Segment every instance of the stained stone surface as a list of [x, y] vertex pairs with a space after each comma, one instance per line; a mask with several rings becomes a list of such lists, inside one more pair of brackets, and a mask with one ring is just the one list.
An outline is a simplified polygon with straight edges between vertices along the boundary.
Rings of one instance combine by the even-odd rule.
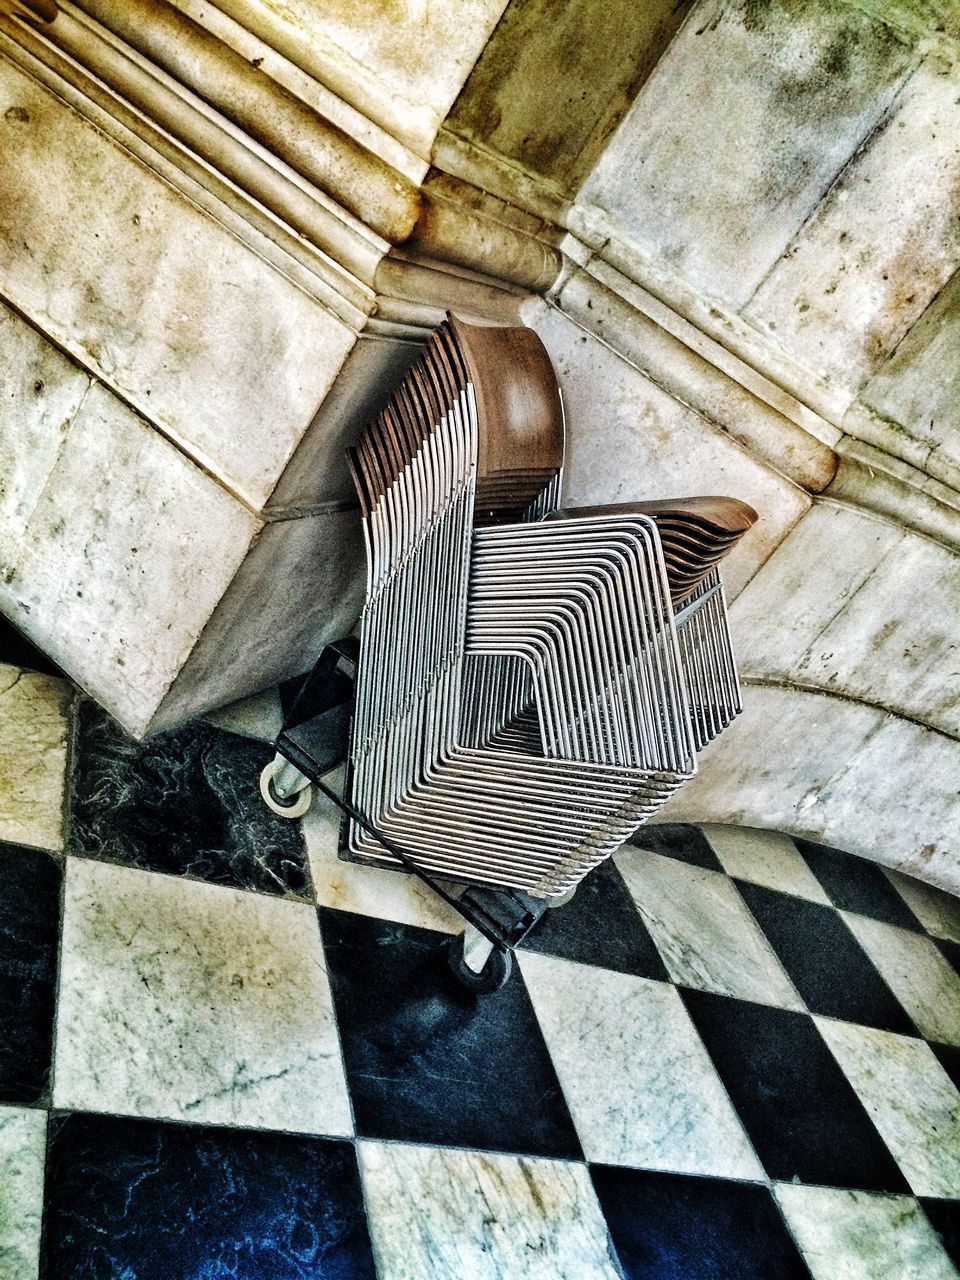
[[925, 1038], [960, 1046], [960, 977], [931, 939], [845, 911], [846, 922]]
[[46, 1114], [41, 1111], [0, 1107], [0, 1272], [6, 1280], [36, 1280], [39, 1266], [41, 1223], [44, 1194], [44, 1167], [47, 1121]]
[[627, 846], [616, 857], [617, 865], [675, 983], [794, 1009], [805, 1007], [769, 944], [733, 884], [725, 875]]
[[71, 853], [262, 892], [303, 896], [310, 892], [304, 843], [298, 824], [271, 813], [259, 794], [259, 773], [274, 756], [269, 745], [197, 722], [139, 743], [129, 737], [111, 717], [88, 700], [81, 703], [69, 839]]
[[[350, 328], [114, 141], [5, 59], [0, 65], [0, 144], [8, 161], [0, 223], [5, 296], [67, 350], [79, 358], [256, 509], [262, 507], [355, 339]], [[90, 471], [86, 467], [73, 476], [74, 486]]]
[[340, 1136], [353, 1132], [331, 1001], [314, 911], [307, 905], [85, 860], [70, 859], [67, 878], [57, 1030], [58, 1052], [54, 1102], [57, 1107]]
[[0, 578], [0, 605], [22, 630], [101, 703], [108, 705], [130, 730], [142, 734], [244, 556], [260, 524], [254, 514], [98, 383], [86, 395], [19, 546], [14, 572]]
[[738, 306], [746, 302], [889, 104], [912, 60], [909, 50], [887, 28], [844, 6], [816, 4], [799, 11], [788, 3], [776, 2], [761, 6], [737, 3], [711, 8], [702, 5], [669, 48], [583, 188], [579, 199], [611, 213], [621, 234], [713, 296]]
[[585, 1165], [400, 1144], [358, 1143], [367, 1208], [380, 1280], [419, 1280], [427, 1276], [468, 1278], [478, 1280], [617, 1280], [621, 1273], [613, 1258], [607, 1230]]
[[0, 839], [53, 850], [61, 850], [63, 842], [63, 809], [67, 755], [68, 715], [72, 694], [66, 682], [48, 675], [28, 671], [0, 662]]
[[911, 1197], [878, 1195], [855, 1190], [780, 1185], [774, 1192], [815, 1280], [956, 1280], [957, 1273], [916, 1200]]
[[46, 853], [0, 843], [0, 1102], [38, 1104], [46, 1099], [48, 1092], [56, 988], [61, 874], [60, 860]]
[[[872, 706], [828, 693], [752, 682], [746, 677], [743, 714], [726, 730], [721, 745], [704, 753], [699, 773], [671, 799], [660, 813], [665, 821], [735, 823], [786, 830], [816, 839], [827, 839], [860, 857], [922, 876], [935, 885], [960, 893], [960, 879], [955, 852], [960, 813], [955, 740]], [[918, 827], [916, 796], [924, 796], [924, 823]], [[808, 750], [811, 740], [818, 744], [815, 753]]]
[[712, 824], [704, 827], [703, 833], [726, 872], [731, 876], [825, 905], [831, 901], [801, 856], [793, 840], [781, 833], [741, 827]]
[[882, 432], [875, 442], [955, 486], [960, 480], [960, 371], [960, 275], [954, 276], [891, 356], [864, 388], [860, 400], [876, 416], [871, 423], [872, 432]]
[[611, 971], [588, 968], [552, 957], [522, 954], [520, 965], [589, 1161], [747, 1179], [762, 1178], [762, 1170], [676, 992], [670, 985]]
[[882, 1137], [903, 1170], [915, 1194], [960, 1199], [960, 1094], [936, 1059], [929, 1046], [922, 1041], [852, 1024], [816, 1019], [821, 1034], [866, 1107]]
[[957, 225], [956, 185], [960, 167], [960, 112], [956, 78], [935, 57], [920, 64], [868, 145], [856, 155], [756, 293], [745, 314], [775, 334], [776, 341], [810, 369], [852, 393], [878, 369], [956, 269], [960, 256], [960, 232]]
[[8, 560], [51, 471], [62, 443], [91, 379], [17, 315], [0, 302], [0, 348], [4, 356], [0, 374], [0, 554], [0, 570], [10, 567]]
[[192, 1125], [175, 1125], [92, 1115], [54, 1116], [47, 1177], [46, 1280], [75, 1280], [92, 1277], [180, 1280], [221, 1277], [248, 1280], [375, 1280], [356, 1159], [351, 1144], [340, 1141]]
[[[953, 600], [960, 591], [960, 561], [950, 549], [870, 513], [822, 500], [797, 524], [736, 601], [731, 610], [738, 661], [744, 674], [817, 687], [905, 712], [952, 735], [960, 724], [960, 679], [951, 663], [958, 639], [956, 617], [952, 609], [902, 607], [902, 602], [914, 599], [920, 583], [929, 600]], [[789, 599], [790, 628], [783, 626], [783, 604]]]

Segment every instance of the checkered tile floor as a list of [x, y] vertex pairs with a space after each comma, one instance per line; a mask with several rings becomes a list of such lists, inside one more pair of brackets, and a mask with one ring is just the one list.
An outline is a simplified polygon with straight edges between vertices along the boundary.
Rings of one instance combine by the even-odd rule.
[[316, 1280], [544, 1280], [957, 1279], [960, 1253], [960, 901], [825, 847], [733, 828], [648, 828], [537, 929], [504, 990], [479, 1002], [452, 986], [441, 950], [458, 919], [411, 880], [336, 859], [337, 816], [318, 803], [301, 825], [273, 818], [257, 799], [257, 775], [271, 752], [255, 735], [276, 732], [277, 701], [267, 698], [138, 747], [9, 635], [0, 641], [0, 881], [0, 1275], [5, 1280]]

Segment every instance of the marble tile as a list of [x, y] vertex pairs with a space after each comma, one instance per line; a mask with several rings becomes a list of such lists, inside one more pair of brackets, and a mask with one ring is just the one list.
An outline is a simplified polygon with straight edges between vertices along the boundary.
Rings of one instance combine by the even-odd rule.
[[724, 870], [722, 865], [703, 833], [697, 827], [686, 824], [674, 824], [654, 825], [643, 825], [629, 841], [632, 846], [669, 857], [697, 866], [718, 871]]
[[810, 1011], [906, 1034], [913, 1034], [914, 1026], [834, 907], [809, 902], [756, 885], [741, 883], [740, 891]]
[[581, 1147], [522, 977], [516, 971], [496, 996], [478, 998], [457, 985], [446, 965], [445, 934], [322, 908], [319, 912], [347, 1075], [359, 1135], [431, 1145], [450, 1145], [571, 1159], [581, 1158]]
[[767, 1188], [733, 1182], [599, 1166], [592, 1167], [592, 1177], [626, 1278], [635, 1280], [810, 1280]]
[[797, 838], [795, 842], [803, 857], [825, 889], [834, 905], [839, 908], [904, 928], [920, 929], [919, 922], [900, 895], [892, 887], [883, 868], [874, 863], [815, 842]]
[[72, 694], [66, 682], [47, 675], [0, 663], [0, 839], [58, 851], [63, 845], [63, 809], [67, 757], [68, 717]]
[[768, 1176], [776, 1180], [899, 1192], [909, 1190], [905, 1179], [878, 1134], [858, 1097], [821, 1038], [810, 1016], [717, 996], [704, 991], [682, 991], [683, 1000]]
[[578, 962], [660, 980], [667, 978], [665, 966], [622, 878], [613, 862], [608, 860], [592, 871], [579, 885], [572, 900], [561, 907], [548, 909], [522, 944], [523, 950], [558, 956]]
[[369, 1222], [380, 1280], [424, 1280], [425, 1276], [495, 1280], [617, 1280], [621, 1274], [612, 1258], [606, 1225], [585, 1165], [503, 1155], [363, 1141], [357, 1144]]
[[349, 1134], [352, 1128], [328, 982], [313, 909], [307, 905], [71, 857], [68, 862], [57, 1031], [57, 1055], [54, 1100], [56, 1107], [334, 1135]]
[[952, 1046], [930, 1041], [930, 1046], [941, 1065], [958, 1090], [960, 1090], [960, 1046]]
[[36, 1104], [45, 1101], [48, 1094], [57, 969], [57, 948], [59, 927], [61, 872], [60, 860], [40, 851], [0, 844], [0, 1102]]
[[44, 1192], [44, 1171], [47, 1119], [45, 1112], [2, 1107], [0, 1111], [0, 1274], [7, 1280], [38, 1280], [41, 1227]]
[[931, 939], [910, 931], [896, 928], [851, 912], [843, 912], [846, 922], [923, 1036], [949, 1044], [960, 1045], [960, 977]]
[[857, 1092], [885, 1142], [897, 1160], [915, 1194], [960, 1198], [960, 1094], [925, 1042], [873, 1029], [817, 1018], [817, 1024], [824, 1040]]
[[912, 876], [888, 869], [885, 874], [904, 899], [912, 912], [929, 933], [937, 937], [960, 943], [960, 898], [928, 884]]
[[731, 876], [818, 903], [829, 905], [830, 899], [799, 853], [793, 839], [779, 832], [743, 827], [711, 824], [703, 827], [703, 833], [726, 872]]
[[250, 1280], [376, 1280], [356, 1159], [351, 1143], [318, 1138], [78, 1114], [52, 1118], [45, 1227], [45, 1280], [135, 1280], [212, 1280], [216, 1277]]
[[773, 1191], [815, 1280], [957, 1280], [957, 1273], [916, 1200], [912, 1197], [875, 1194], [853, 1190], [779, 1185]]
[[[451, 934], [463, 932], [463, 919], [416, 877], [404, 873], [342, 861], [338, 855], [341, 811], [321, 794], [315, 793], [311, 807], [302, 821], [302, 826], [316, 901], [321, 906]], [[338, 791], [341, 783], [338, 773], [330, 782]], [[460, 891], [453, 886], [448, 886], [454, 892]]]
[[674, 988], [669, 984], [594, 968], [547, 956], [523, 954], [519, 962], [588, 1161], [748, 1179], [764, 1176], [721, 1083]]
[[944, 1248], [953, 1262], [959, 1276], [960, 1274], [960, 1201], [956, 1200], [949, 1201], [923, 1198], [920, 1202], [929, 1221], [934, 1228]]
[[672, 979], [683, 985], [794, 1009], [803, 1009], [803, 1003], [736, 889], [726, 875], [625, 847], [615, 858], [642, 917], [658, 947]]
[[269, 746], [196, 720], [182, 728], [138, 742], [128, 736], [113, 719], [93, 703], [85, 700], [80, 706], [68, 842], [70, 853], [266, 893], [308, 896], [310, 891], [304, 842], [298, 824], [271, 813], [259, 792], [259, 774], [274, 754]]
[[276, 688], [271, 688], [234, 702], [207, 714], [205, 719], [216, 727], [241, 735], [271, 742], [275, 741], [282, 726], [281, 710]]

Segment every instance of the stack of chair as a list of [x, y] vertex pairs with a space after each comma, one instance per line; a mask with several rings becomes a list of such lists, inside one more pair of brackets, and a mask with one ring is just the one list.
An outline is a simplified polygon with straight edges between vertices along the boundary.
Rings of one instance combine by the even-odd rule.
[[[696, 768], [696, 753], [739, 713], [740, 697], [717, 565], [756, 518], [748, 506], [728, 499], [699, 499], [563, 511], [558, 509], [563, 463], [563, 418], [556, 378], [540, 340], [528, 329], [475, 327], [451, 318], [436, 330], [421, 356], [349, 456], [361, 506], [369, 560], [351, 759], [351, 801], [375, 828], [412, 853], [425, 873], [552, 897], [566, 892], [651, 817]], [[396, 859], [372, 836], [351, 821], [347, 848], [359, 860], [396, 866]]]

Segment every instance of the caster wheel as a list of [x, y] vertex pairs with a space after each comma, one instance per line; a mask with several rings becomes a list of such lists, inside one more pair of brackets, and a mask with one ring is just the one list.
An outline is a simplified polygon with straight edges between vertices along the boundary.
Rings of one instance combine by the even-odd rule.
[[263, 799], [272, 812], [284, 818], [295, 819], [303, 816], [309, 809], [312, 801], [313, 787], [309, 784], [288, 798], [283, 800], [273, 791], [273, 780], [280, 765], [276, 759], [265, 766], [260, 776], [260, 792]]
[[449, 969], [459, 984], [477, 995], [491, 994], [502, 988], [512, 973], [513, 958], [511, 952], [494, 948], [482, 970], [478, 973], [466, 963], [463, 952], [464, 942], [464, 934], [451, 939], [447, 948], [447, 961]]
[[560, 895], [547, 900], [546, 905], [546, 910], [554, 910], [562, 907], [568, 904], [573, 898], [576, 892], [576, 886]]

